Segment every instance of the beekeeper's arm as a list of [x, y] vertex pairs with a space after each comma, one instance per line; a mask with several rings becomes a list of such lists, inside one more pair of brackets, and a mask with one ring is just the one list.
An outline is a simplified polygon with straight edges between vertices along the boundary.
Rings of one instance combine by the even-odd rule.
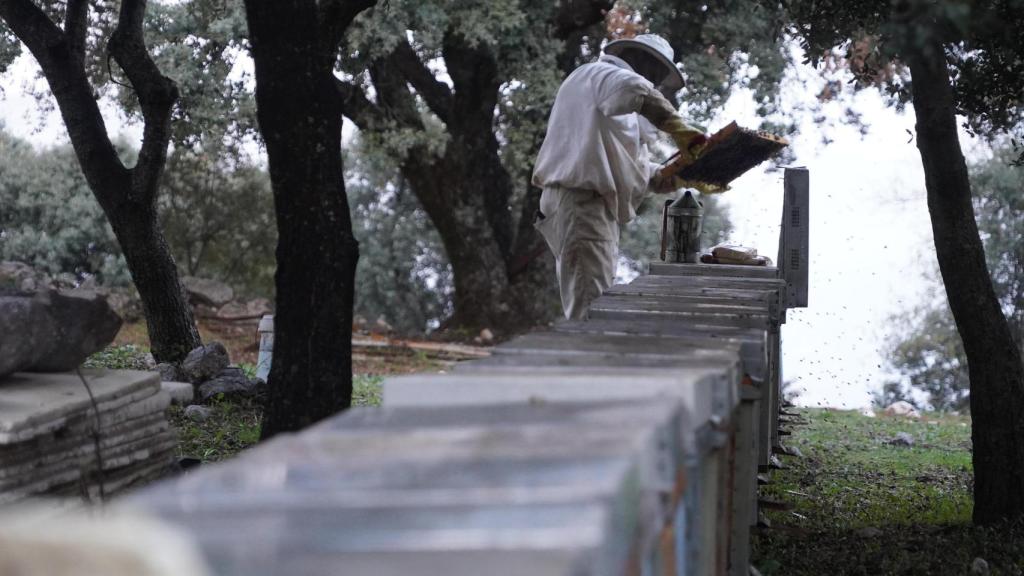
[[696, 159], [707, 139], [703, 132], [686, 124], [669, 101], [657, 90], [653, 89], [644, 96], [638, 113], [648, 119], [654, 126], [668, 134], [673, 140], [681, 154], [691, 155], [691, 159]]
[[[680, 153], [689, 156], [691, 163], [700, 154], [706, 141], [706, 137], [701, 131], [686, 124], [666, 97], [650, 83], [641, 77], [631, 74], [625, 74], [613, 81], [608, 81], [599, 86], [596, 95], [599, 110], [607, 116], [615, 116], [630, 113], [638, 113], [672, 138]], [[651, 182], [655, 192], [668, 192], [677, 188], [670, 182], [661, 182], [655, 179]]]

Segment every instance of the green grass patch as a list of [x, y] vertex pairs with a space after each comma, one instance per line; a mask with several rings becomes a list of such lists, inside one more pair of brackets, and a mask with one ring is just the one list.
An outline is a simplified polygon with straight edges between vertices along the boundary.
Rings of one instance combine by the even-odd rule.
[[[794, 504], [792, 511], [767, 511], [772, 528], [758, 530], [753, 541], [753, 562], [765, 575], [878, 574], [967, 574], [975, 557], [987, 560], [993, 574], [1024, 574], [1024, 527], [976, 528], [971, 525], [973, 477], [971, 465], [970, 422], [968, 417], [926, 414], [919, 420], [886, 417], [870, 418], [854, 412], [809, 409], [798, 411], [806, 424], [793, 427], [793, 434], [785, 443], [802, 451], [803, 458], [782, 457], [789, 469], [773, 472], [770, 485], [763, 487], [761, 496]], [[902, 431], [914, 439], [913, 446], [899, 446], [888, 443]]]
[[83, 363], [83, 367], [90, 368], [125, 369], [130, 370], [148, 370], [149, 350], [144, 347], [130, 344], [112, 345], [99, 352], [93, 354]]
[[352, 406], [380, 406], [382, 401], [382, 387], [383, 377], [372, 375], [353, 375], [353, 382]]
[[[183, 407], [172, 406], [168, 414], [172, 425], [177, 429], [179, 437], [179, 458], [195, 458], [204, 462], [212, 462], [228, 458], [259, 442], [262, 408], [256, 401], [247, 399], [219, 399], [206, 406], [211, 409], [208, 418], [200, 422], [193, 421], [185, 416]], [[379, 406], [381, 402], [381, 385], [383, 378], [379, 376], [357, 375], [353, 379], [353, 406]]]
[[183, 406], [172, 406], [168, 412], [169, 419], [179, 434], [179, 458], [194, 458], [206, 462], [219, 461], [233, 456], [242, 450], [257, 443], [259, 439], [262, 409], [255, 401], [247, 399], [216, 400], [206, 406], [211, 409], [209, 417], [200, 423], [185, 417]]

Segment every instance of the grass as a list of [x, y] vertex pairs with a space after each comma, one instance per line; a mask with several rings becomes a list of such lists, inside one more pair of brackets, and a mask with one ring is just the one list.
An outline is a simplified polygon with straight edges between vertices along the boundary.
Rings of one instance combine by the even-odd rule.
[[103, 350], [92, 355], [82, 364], [84, 368], [101, 368], [135, 370], [148, 370], [147, 357], [149, 353], [148, 348], [132, 344], [109, 346]]
[[[210, 410], [209, 416], [200, 423], [185, 416], [183, 406], [170, 406], [167, 417], [179, 434], [179, 458], [193, 458], [205, 462], [213, 462], [229, 458], [258, 442], [263, 408], [255, 399], [226, 399], [221, 396], [207, 405]], [[100, 367], [114, 369], [146, 369], [145, 357], [149, 351], [142, 346], [132, 344], [111, 345], [104, 350], [91, 356], [85, 363], [85, 367]], [[381, 402], [382, 375], [353, 375], [352, 406], [379, 406]], [[253, 377], [255, 373], [255, 364], [242, 363], [238, 365], [248, 377]]]
[[[758, 531], [753, 542], [753, 562], [766, 575], [969, 574], [973, 559], [984, 558], [993, 574], [1024, 575], [1024, 526], [972, 527], [972, 478], [969, 418], [926, 414], [920, 421], [887, 417], [869, 418], [853, 412], [808, 409], [798, 411], [806, 424], [794, 427], [793, 435], [785, 443], [802, 451], [803, 458], [783, 458], [789, 469], [774, 472], [761, 497], [792, 503], [792, 511], [767, 511], [772, 527]], [[912, 446], [898, 446], [887, 443], [901, 431], [915, 438]]]
[[[219, 398], [206, 406], [212, 410], [203, 422], [195, 422], [185, 416], [183, 407], [172, 406], [169, 412], [169, 418], [179, 434], [179, 458], [194, 458], [203, 462], [213, 462], [229, 458], [259, 441], [262, 408], [256, 401], [248, 399], [227, 399]], [[379, 376], [355, 375], [353, 379], [353, 406], [379, 406], [381, 402], [381, 385], [383, 378]]]

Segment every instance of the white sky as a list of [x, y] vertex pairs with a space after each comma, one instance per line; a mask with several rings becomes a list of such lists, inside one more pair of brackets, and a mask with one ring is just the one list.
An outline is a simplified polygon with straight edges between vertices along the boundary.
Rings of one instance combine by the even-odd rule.
[[[876, 92], [868, 91], [853, 96], [854, 108], [862, 114], [871, 127], [863, 137], [856, 128], [834, 124], [824, 129], [806, 117], [791, 144], [798, 165], [810, 169], [810, 308], [790, 310], [783, 332], [784, 379], [793, 380], [801, 395], [797, 403], [852, 408], [869, 406], [871, 392], [885, 380], [882, 347], [889, 315], [919, 303], [932, 285], [925, 274], [936, 267], [920, 161], [912, 136], [914, 123], [912, 111], [901, 114], [886, 106]], [[762, 166], [739, 178], [723, 196], [735, 228], [730, 242], [757, 247], [760, 253], [776, 258], [782, 199], [782, 171], [769, 172]], [[7, 130], [41, 146], [66, 141], [66, 134], [58, 112], [41, 110], [27, 89], [36, 84], [35, 61], [23, 55], [0, 80], [0, 118]], [[745, 125], [755, 125], [755, 107], [747, 94], [739, 93], [729, 100], [712, 130], [734, 119]], [[785, 87], [785, 101], [792, 103], [808, 103], [817, 91], [800, 83], [818, 78], [814, 71], [804, 67], [795, 74], [798, 81]], [[108, 106], [103, 110], [111, 135], [122, 133], [134, 140], [142, 135], [138, 126], [129, 126]], [[823, 111], [828, 119], [837, 120], [842, 113], [841, 105], [827, 105]], [[963, 135], [964, 147], [981, 148]], [[823, 144], [823, 129], [832, 142]]]

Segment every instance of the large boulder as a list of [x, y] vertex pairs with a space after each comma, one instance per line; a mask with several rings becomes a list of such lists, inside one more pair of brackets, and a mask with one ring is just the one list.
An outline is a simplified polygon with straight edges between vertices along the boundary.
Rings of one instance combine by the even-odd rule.
[[229, 365], [230, 359], [224, 345], [218, 342], [212, 342], [192, 350], [181, 363], [181, 372], [189, 382], [196, 384], [203, 382], [217, 375]]
[[75, 369], [90, 355], [103, 349], [113, 340], [121, 326], [121, 319], [111, 308], [103, 296], [88, 290], [45, 290], [34, 293], [0, 287], [0, 378], [17, 371], [61, 372]]
[[200, 304], [218, 308], [233, 300], [234, 293], [231, 287], [218, 281], [190, 276], [183, 276], [181, 281], [190, 301], [194, 304]]

